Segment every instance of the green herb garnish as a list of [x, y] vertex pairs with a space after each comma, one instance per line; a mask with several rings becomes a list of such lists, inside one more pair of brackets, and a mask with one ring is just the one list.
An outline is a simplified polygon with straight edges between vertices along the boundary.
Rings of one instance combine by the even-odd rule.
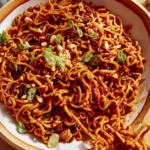
[[51, 67], [56, 66], [56, 61], [55, 56], [52, 52], [51, 48], [46, 48], [44, 51], [44, 57], [46, 61]]
[[97, 39], [97, 35], [95, 33], [91, 33], [87, 35], [94, 39]]
[[99, 54], [93, 55], [91, 51], [90, 50], [86, 52], [83, 56], [82, 62], [85, 63], [87, 63], [91, 66], [95, 66], [99, 64], [100, 62], [100, 55]]
[[29, 47], [27, 44], [21, 43], [19, 46], [21, 50], [27, 50]]
[[15, 69], [16, 73], [18, 70], [18, 66], [15, 62], [13, 65]]
[[7, 43], [8, 38], [6, 32], [4, 30], [1, 34], [0, 32], [0, 45], [6, 45]]
[[19, 48], [18, 47], [14, 47], [13, 50], [15, 52], [17, 52]]
[[27, 44], [21, 43], [20, 42], [19, 46], [13, 48], [13, 51], [16, 52], [18, 51], [19, 52], [23, 50], [27, 50], [29, 47]]
[[27, 99], [30, 103], [32, 101], [36, 93], [36, 88], [32, 87], [31, 89], [30, 87], [27, 93]]
[[81, 30], [78, 26], [77, 28], [77, 32], [79, 37], [82, 37], [83, 35], [82, 28]]
[[19, 121], [18, 124], [17, 128], [16, 129], [19, 133], [23, 134], [26, 133], [26, 129], [24, 124], [23, 123]]
[[61, 57], [56, 55], [55, 56], [56, 61], [56, 65], [63, 73], [65, 70], [65, 64], [63, 62]]
[[45, 50], [51, 52], [52, 52], [52, 48], [48, 47], [50, 48], [46, 48]]
[[69, 28], [72, 29], [73, 27], [73, 22], [70, 18], [68, 21]]
[[32, 52], [30, 52], [30, 64], [32, 65], [34, 62], [34, 53]]
[[59, 140], [59, 135], [55, 133], [53, 134], [49, 137], [48, 143], [48, 147], [51, 148], [57, 147], [55, 146], [58, 144]]
[[85, 63], [89, 62], [92, 57], [93, 56], [91, 51], [90, 50], [84, 53], [82, 61]]
[[91, 57], [89, 64], [92, 66], [95, 66], [99, 64], [100, 62], [100, 55], [98, 54], [93, 56], [92, 55], [92, 59]]
[[61, 40], [62, 38], [61, 34], [57, 34], [56, 37], [56, 44], [59, 44], [57, 45], [61, 44]]
[[44, 57], [46, 62], [52, 67], [56, 67], [57, 66], [63, 73], [65, 70], [65, 64], [63, 62], [61, 57], [56, 55], [52, 53], [52, 50], [47, 48], [47, 49], [44, 50]]
[[126, 55], [122, 52], [124, 51], [119, 50], [118, 53], [118, 59], [119, 63], [124, 64], [126, 63]]

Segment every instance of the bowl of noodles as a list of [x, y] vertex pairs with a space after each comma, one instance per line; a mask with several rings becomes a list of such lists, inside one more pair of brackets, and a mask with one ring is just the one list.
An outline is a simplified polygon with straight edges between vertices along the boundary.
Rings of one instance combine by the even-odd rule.
[[78, 150], [138, 150], [145, 150], [150, 149], [149, 135], [150, 125], [149, 113], [150, 99], [149, 93], [150, 87], [150, 72], [149, 68], [150, 64], [150, 16], [147, 10], [136, 1], [114, 0], [91, 0], [78, 1], [68, 0], [26, 0], [14, 1], [12, 0], [0, 10], [1, 15], [0, 20], [0, 88], [0, 127], [1, 137], [4, 138], [17, 149], [44, 150], [52, 149], [57, 150], [71, 149]]

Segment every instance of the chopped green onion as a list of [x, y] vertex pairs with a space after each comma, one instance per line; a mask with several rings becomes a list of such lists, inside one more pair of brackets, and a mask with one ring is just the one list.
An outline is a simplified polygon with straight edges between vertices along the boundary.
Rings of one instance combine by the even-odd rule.
[[93, 56], [91, 51], [90, 50], [86, 52], [85, 52], [83, 56], [83, 60], [81, 60], [85, 63], [89, 62], [92, 57]]
[[61, 34], [57, 34], [56, 37], [56, 44], [59, 44], [57, 45], [61, 44], [61, 40], [62, 38]]
[[84, 65], [84, 62], [77, 62], [80, 64]]
[[82, 30], [78, 27], [77, 28], [77, 32], [79, 37], [82, 37], [83, 35], [83, 34]]
[[19, 133], [23, 134], [26, 133], [26, 129], [24, 124], [23, 123], [19, 121], [18, 124], [17, 128], [16, 129]]
[[13, 65], [17, 73], [18, 69], [18, 66], [15, 62]]
[[0, 45], [6, 45], [7, 43], [8, 38], [5, 31], [4, 30], [1, 34], [0, 32]]
[[52, 48], [48, 47], [50, 48], [45, 48], [46, 51], [52, 52]]
[[51, 66], [56, 66], [56, 61], [55, 56], [52, 52], [51, 48], [46, 48], [44, 51], [44, 57], [47, 63]]
[[72, 29], [73, 27], [73, 22], [70, 18], [68, 21], [69, 28]]
[[97, 37], [96, 33], [92, 33], [88, 34], [85, 33], [85, 35], [90, 37], [94, 39], [97, 39]]
[[36, 88], [32, 87], [31, 89], [30, 87], [27, 93], [27, 101], [28, 99], [30, 103], [33, 99], [36, 93]]
[[16, 130], [21, 134], [22, 134], [26, 133], [26, 129], [24, 129], [19, 126], [17, 126]]
[[18, 126], [24, 129], [25, 129], [25, 127], [24, 123], [23, 123], [20, 121], [18, 121]]
[[58, 144], [59, 140], [59, 135], [55, 133], [53, 134], [49, 137], [48, 143], [48, 147], [51, 148], [57, 147], [55, 146]]
[[56, 61], [56, 65], [63, 73], [65, 70], [65, 64], [63, 62], [61, 57], [56, 55], [55, 56]]
[[122, 52], [124, 51], [119, 50], [118, 53], [118, 59], [119, 63], [124, 64], [126, 63], [126, 55]]
[[52, 52], [50, 49], [45, 49], [44, 52], [44, 57], [47, 63], [52, 67], [57, 66], [63, 73], [65, 70], [65, 64], [63, 62], [61, 57], [54, 54]]
[[18, 48], [19, 47], [16, 47], [12, 49], [14, 50], [12, 51], [17, 52]]
[[30, 47], [26, 44], [21, 43], [19, 46], [22, 50], [26, 50]]
[[97, 39], [97, 35], [94, 33], [92, 33], [88, 35], [90, 36], [90, 37], [94, 39]]
[[32, 65], [34, 62], [34, 53], [32, 52], [30, 52], [30, 64]]
[[95, 66], [99, 64], [100, 62], [100, 55], [98, 54], [96, 55], [94, 55], [90, 60], [90, 64], [91, 66]]
[[23, 50], [26, 50], [30, 47], [26, 44], [21, 43], [20, 45], [19, 43], [19, 46], [13, 48], [14, 53], [15, 52]]

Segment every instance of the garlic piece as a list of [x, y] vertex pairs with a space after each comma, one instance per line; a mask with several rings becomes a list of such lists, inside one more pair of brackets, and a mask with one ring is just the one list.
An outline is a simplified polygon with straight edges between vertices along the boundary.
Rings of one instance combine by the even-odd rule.
[[50, 44], [55, 44], [56, 42], [56, 35], [52, 35], [50, 38]]
[[25, 17], [24, 21], [27, 23], [32, 22], [32, 19], [29, 17]]
[[45, 47], [43, 46], [47, 46], [47, 42], [43, 42], [42, 41], [41, 46]]
[[61, 45], [57, 45], [57, 50], [60, 52], [62, 52], [63, 48]]
[[103, 48], [107, 50], [109, 50], [109, 45], [107, 41], [105, 41], [103, 45]]

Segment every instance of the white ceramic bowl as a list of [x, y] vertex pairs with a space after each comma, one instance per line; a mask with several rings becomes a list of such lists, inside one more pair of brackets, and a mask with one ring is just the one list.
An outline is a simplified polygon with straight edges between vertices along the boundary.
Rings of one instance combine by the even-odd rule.
[[[150, 52], [150, 15], [146, 9], [135, 0], [130, 1], [126, 0], [92, 0], [93, 5], [102, 5], [106, 7], [114, 14], [118, 16], [122, 19], [124, 24], [131, 24], [133, 27], [131, 34], [132, 38], [138, 41], [142, 48], [142, 56], [146, 57], [145, 70], [143, 75], [146, 79], [142, 86], [143, 90], [139, 98], [144, 100], [136, 106], [136, 110], [132, 116], [128, 116], [129, 122], [132, 126], [133, 129], [142, 124], [141, 122], [150, 122], [150, 118], [147, 116], [150, 114], [149, 110], [150, 106], [150, 97], [149, 93], [150, 87], [150, 58], [149, 60]], [[22, 135], [16, 132], [16, 128], [15, 121], [11, 118], [10, 114], [6, 114], [7, 110], [1, 103], [0, 106], [0, 130], [2, 138], [5, 138], [7, 142], [15, 147], [15, 148], [20, 149], [34, 150], [39, 149], [45, 150], [48, 148], [36, 138], [32, 135]], [[0, 32], [8, 26], [10, 26], [13, 20], [16, 15], [23, 12], [27, 7], [36, 5], [41, 2], [45, 2], [48, 0], [21, 0], [17, 1], [13, 0], [9, 0], [11, 1], [3, 7], [0, 11]], [[82, 146], [82, 142], [77, 142], [75, 141], [70, 144], [63, 144], [59, 143], [56, 149], [59, 150], [71, 149], [76, 150], [84, 150], [86, 149]], [[150, 140], [148, 140], [150, 137], [148, 134], [147, 137], [147, 142], [150, 142]], [[84, 0], [89, 2], [90, 0]]]

